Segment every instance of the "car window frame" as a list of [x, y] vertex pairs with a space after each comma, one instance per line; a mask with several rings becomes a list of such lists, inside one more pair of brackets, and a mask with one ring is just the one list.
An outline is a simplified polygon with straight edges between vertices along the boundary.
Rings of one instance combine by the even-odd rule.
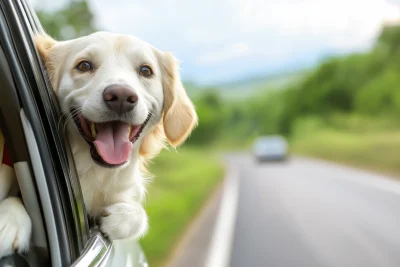
[[[34, 142], [29, 144], [33, 149], [29, 150], [31, 163], [33, 152], [37, 155], [40, 166], [43, 170], [43, 178], [49, 186], [47, 192], [51, 198], [49, 210], [54, 216], [59, 243], [53, 244], [48, 241], [51, 250], [57, 250], [57, 254], [51, 253], [53, 266], [74, 266], [79, 267], [94, 266], [111, 266], [115, 264], [128, 264], [134, 266], [148, 266], [145, 255], [137, 242], [130, 243], [118, 242], [112, 242], [96, 229], [90, 229], [73, 157], [67, 139], [55, 126], [61, 114], [57, 105], [55, 94], [48, 82], [45, 71], [34, 45], [32, 38], [33, 33], [44, 33], [43, 29], [32, 7], [24, 0], [5, 0], [0, 2], [0, 10], [8, 20], [7, 25], [9, 33], [7, 43], [9, 50], [15, 50], [8, 58], [12, 64], [14, 80], [17, 89], [18, 98], [21, 103], [21, 118], [25, 118], [25, 126], [34, 138]], [[6, 35], [8, 32], [1, 32], [0, 37]], [[60, 259], [54, 259], [54, 255], [58, 255]], [[51, 234], [47, 229], [47, 235]], [[33, 171], [34, 176], [38, 173]], [[30, 166], [32, 170], [35, 166]]]
[[54, 94], [48, 84], [36, 50], [32, 40], [32, 33], [37, 32], [43, 32], [35, 14], [26, 2], [21, 0], [7, 0], [0, 2], [0, 8], [7, 24], [1, 33], [3, 49], [7, 51], [6, 56], [12, 70], [13, 79], [17, 89], [18, 97], [30, 123], [36, 140], [47, 182], [51, 199], [52, 213], [56, 222], [56, 230], [59, 237], [59, 244], [57, 244], [62, 265], [70, 264], [78, 258], [85, 247], [89, 238], [89, 230], [86, 212], [84, 207], [82, 195], [71, 152], [68, 145], [64, 143], [63, 134], [56, 129], [57, 114], [57, 110]]

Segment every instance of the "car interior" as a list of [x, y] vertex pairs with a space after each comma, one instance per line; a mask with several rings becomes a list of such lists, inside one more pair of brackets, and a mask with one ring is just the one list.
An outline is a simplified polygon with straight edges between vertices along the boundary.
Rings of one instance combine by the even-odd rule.
[[[0, 83], [2, 87], [0, 91], [0, 128], [3, 133], [13, 163], [24, 204], [32, 220], [33, 233], [30, 252], [25, 255], [14, 255], [4, 258], [0, 262], [0, 266], [67, 266], [83, 255], [90, 236], [89, 225], [84, 206], [80, 188], [68, 143], [64, 137], [63, 129], [58, 127], [61, 123], [60, 114], [55, 97], [46, 80], [45, 73], [33, 44], [32, 37], [34, 33], [43, 31], [33, 11], [22, 1], [10, 1], [0, 2]], [[84, 266], [77, 261], [76, 266]]]
[[15, 253], [0, 260], [0, 267], [27, 266], [74, 266], [78, 267], [95, 266], [149, 266], [139, 243], [126, 241], [112, 242], [99, 231], [95, 220], [88, 218], [85, 207], [72, 153], [64, 131], [64, 122], [55, 95], [48, 82], [45, 69], [33, 43], [33, 35], [44, 31], [33, 9], [23, 0], [6, 0], [0, 2], [0, 126], [16, 175], [23, 203], [32, 222], [32, 232], [30, 250], [22, 255]]

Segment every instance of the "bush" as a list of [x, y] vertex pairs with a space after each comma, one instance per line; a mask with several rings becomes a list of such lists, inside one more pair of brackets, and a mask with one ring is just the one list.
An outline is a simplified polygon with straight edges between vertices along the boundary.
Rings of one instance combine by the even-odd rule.
[[400, 84], [399, 71], [394, 69], [388, 69], [388, 70], [374, 78], [368, 83], [358, 92], [355, 103], [356, 109], [359, 112], [363, 114], [373, 115], [377, 115], [385, 113], [391, 113], [393, 112], [400, 116]]

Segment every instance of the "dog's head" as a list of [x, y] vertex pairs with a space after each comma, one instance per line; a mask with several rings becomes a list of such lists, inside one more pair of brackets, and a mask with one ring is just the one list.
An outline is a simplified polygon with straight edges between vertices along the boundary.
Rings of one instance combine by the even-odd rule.
[[93, 160], [100, 165], [108, 167], [117, 167], [129, 162], [131, 151], [135, 147], [149, 154], [145, 146], [155, 138], [151, 135], [165, 136], [171, 146], [177, 146], [183, 142], [197, 123], [197, 117], [192, 103], [188, 97], [181, 83], [177, 62], [171, 54], [162, 52], [133, 36], [100, 32], [88, 36], [68, 41], [57, 42], [45, 35], [39, 35], [35, 37], [35, 43], [41, 57], [45, 64], [51, 84], [57, 95], [62, 111], [73, 119], [75, 134], [79, 134], [89, 145]]

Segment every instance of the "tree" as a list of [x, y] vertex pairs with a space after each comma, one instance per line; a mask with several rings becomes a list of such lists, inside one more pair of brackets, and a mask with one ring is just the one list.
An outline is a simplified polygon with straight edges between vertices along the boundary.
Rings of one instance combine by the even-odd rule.
[[54, 38], [59, 40], [63, 40], [76, 38], [82, 36], [87, 35], [97, 30], [94, 24], [94, 16], [86, 0], [71, 0], [65, 4], [62, 8], [54, 12], [51, 12], [43, 10], [36, 10], [38, 17], [41, 22], [43, 27], [48, 34]]
[[400, 48], [400, 26], [399, 24], [396, 24], [392, 25], [386, 25], [382, 30], [378, 38], [377, 45], [377, 46], [381, 46], [381, 49], [387, 49], [387, 50], [390, 54], [397, 53], [399, 52]]
[[213, 90], [208, 90], [200, 96], [195, 102], [196, 109], [199, 119], [199, 124], [196, 130], [192, 134], [189, 140], [190, 143], [197, 144], [204, 144], [209, 143], [216, 140], [219, 136], [222, 130], [223, 114], [221, 108], [221, 101], [218, 94]]

